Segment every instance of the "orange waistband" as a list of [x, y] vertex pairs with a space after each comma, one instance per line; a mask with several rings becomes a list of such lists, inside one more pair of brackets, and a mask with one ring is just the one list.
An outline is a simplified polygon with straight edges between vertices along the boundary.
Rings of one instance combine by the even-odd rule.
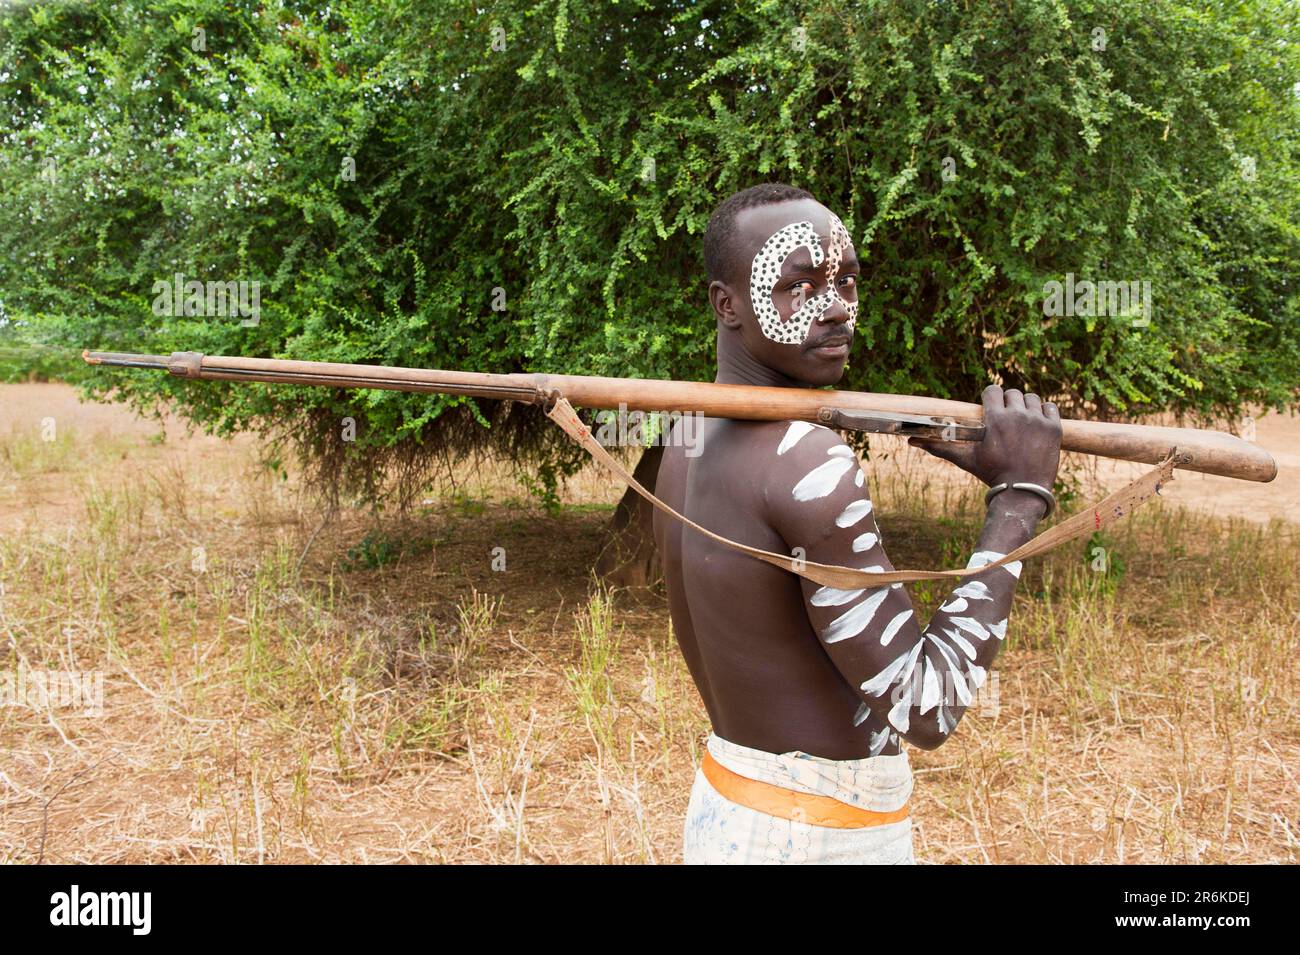
[[846, 804], [830, 797], [794, 791], [740, 775], [718, 763], [706, 747], [701, 767], [706, 778], [716, 791], [731, 802], [777, 817], [817, 826], [850, 829], [890, 824], [907, 818], [910, 812], [907, 804], [895, 811], [881, 812], [868, 810]]

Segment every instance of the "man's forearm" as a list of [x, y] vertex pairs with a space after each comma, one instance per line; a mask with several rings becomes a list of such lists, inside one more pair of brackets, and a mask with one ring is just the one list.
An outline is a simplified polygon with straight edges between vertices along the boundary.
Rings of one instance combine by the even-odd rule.
[[[1007, 623], [1022, 565], [1019, 561], [966, 578], [931, 621], [929, 629], [976, 637], [974, 664], [985, 669], [992, 663], [1005, 636]], [[967, 567], [975, 567], [994, 562], [1032, 539], [1046, 508], [1044, 502], [1031, 492], [1010, 489], [994, 496], [990, 504], [984, 527]], [[985, 591], [979, 601], [972, 596], [971, 582], [982, 585]]]
[[[928, 665], [943, 679], [936, 678], [942, 702], [933, 712], [933, 732], [927, 733], [929, 745], [938, 745], [956, 726], [975, 692], [982, 686], [1004, 640], [1021, 564], [1017, 562], [964, 578], [930, 620], [923, 633], [926, 657], [921, 662], [922, 675]], [[1032, 538], [1046, 507], [1043, 501], [1031, 492], [1008, 490], [994, 496], [976, 550], [966, 566], [976, 567], [996, 561]], [[927, 701], [924, 692], [911, 698], [920, 699], [925, 710]]]

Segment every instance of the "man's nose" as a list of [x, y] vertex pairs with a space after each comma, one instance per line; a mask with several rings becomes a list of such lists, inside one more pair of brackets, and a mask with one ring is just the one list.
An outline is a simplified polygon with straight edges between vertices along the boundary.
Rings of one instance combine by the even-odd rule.
[[819, 318], [819, 322], [825, 324], [843, 324], [851, 318], [846, 302], [838, 292], [833, 290], [831, 294], [831, 303]]

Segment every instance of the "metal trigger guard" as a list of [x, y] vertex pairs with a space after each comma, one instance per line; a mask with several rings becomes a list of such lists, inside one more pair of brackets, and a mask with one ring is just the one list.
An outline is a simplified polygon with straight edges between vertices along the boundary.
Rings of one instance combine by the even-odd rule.
[[820, 408], [818, 414], [819, 421], [833, 428], [883, 434], [894, 434], [908, 437], [915, 436], [950, 441], [982, 441], [986, 430], [984, 426], [930, 416], [900, 413], [880, 412], [860, 412], [834, 408]]

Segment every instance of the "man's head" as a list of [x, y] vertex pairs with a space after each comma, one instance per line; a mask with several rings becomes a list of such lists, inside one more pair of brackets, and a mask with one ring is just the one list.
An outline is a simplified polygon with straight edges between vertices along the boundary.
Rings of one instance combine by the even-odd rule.
[[712, 214], [704, 237], [704, 255], [710, 283], [709, 296], [718, 322], [719, 354], [738, 347], [750, 358], [798, 382], [811, 385], [834, 384], [842, 376], [856, 316], [858, 262], [850, 239], [839, 219], [804, 190], [778, 183], [754, 186], [726, 198]]

